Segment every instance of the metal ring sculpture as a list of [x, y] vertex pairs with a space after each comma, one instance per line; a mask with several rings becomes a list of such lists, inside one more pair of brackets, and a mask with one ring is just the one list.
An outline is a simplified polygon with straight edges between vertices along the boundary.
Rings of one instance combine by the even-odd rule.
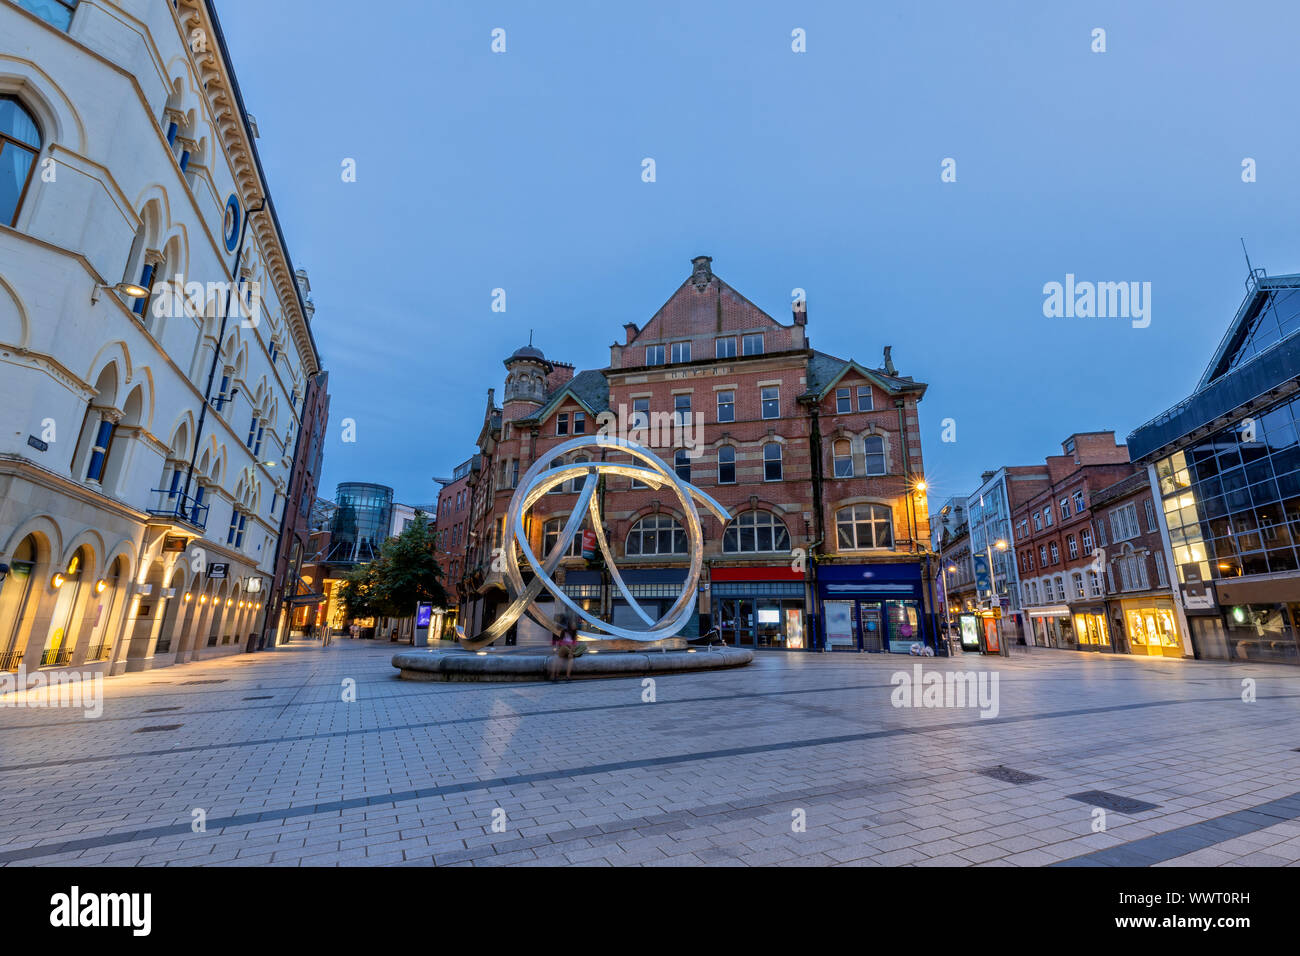
[[[461, 645], [472, 651], [499, 640], [524, 613], [553, 633], [559, 633], [561, 625], [535, 602], [543, 588], [570, 612], [587, 623], [592, 630], [579, 630], [579, 637], [595, 640], [618, 638], [653, 643], [673, 636], [682, 629], [694, 609], [702, 561], [702, 537], [697, 500], [725, 525], [730, 519], [728, 511], [709, 495], [682, 479], [661, 459], [645, 447], [622, 438], [600, 435], [571, 439], [548, 451], [548, 460], [585, 448], [618, 451], [641, 463], [626, 464], [603, 461], [566, 464], [552, 468], [542, 459], [532, 465], [521, 479], [508, 507], [504, 545], [505, 576], [512, 603], [481, 633], [467, 638], [462, 627], [455, 629]], [[669, 486], [676, 492], [685, 520], [690, 566], [684, 589], [670, 609], [656, 622], [637, 603], [615, 565], [604, 530], [599, 504], [594, 496], [600, 475], [615, 475], [632, 478], [655, 489]], [[622, 627], [600, 620], [578, 606], [551, 578], [587, 514], [613, 583], [636, 615], [648, 626], [644, 630]], [[555, 487], [585, 477], [575, 507], [551, 551], [540, 562], [528, 542], [523, 519], [536, 502]], [[531, 582], [524, 585], [515, 545], [535, 574]]]

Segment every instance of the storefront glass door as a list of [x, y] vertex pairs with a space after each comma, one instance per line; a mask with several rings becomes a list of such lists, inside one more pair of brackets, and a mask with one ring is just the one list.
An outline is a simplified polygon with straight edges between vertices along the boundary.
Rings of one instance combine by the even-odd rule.
[[1150, 607], [1128, 610], [1126, 614], [1127, 631], [1133, 654], [1141, 655], [1182, 657], [1181, 643], [1178, 638], [1172, 609]]
[[1080, 650], [1094, 650], [1107, 651], [1111, 649], [1109, 636], [1105, 618], [1101, 615], [1089, 613], [1075, 613], [1074, 620], [1077, 643]]
[[888, 649], [894, 653], [909, 653], [912, 645], [920, 640], [919, 617], [918, 602], [910, 600], [885, 601], [888, 619]]
[[730, 646], [740, 646], [753, 647], [755, 638], [753, 626], [754, 602], [746, 599], [723, 599], [719, 602], [720, 612], [718, 623], [722, 642]]

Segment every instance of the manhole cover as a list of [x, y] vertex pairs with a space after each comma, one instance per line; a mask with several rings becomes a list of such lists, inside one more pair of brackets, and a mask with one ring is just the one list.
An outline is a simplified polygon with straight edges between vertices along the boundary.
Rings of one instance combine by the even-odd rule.
[[1156, 809], [1159, 805], [1104, 791], [1093, 790], [1070, 795], [1069, 798], [1111, 811], [1126, 814], [1134, 814]]
[[181, 724], [169, 724], [167, 725], [160, 725], [138, 728], [134, 733], [157, 732], [162, 732], [174, 730], [184, 726]]
[[268, 695], [264, 696], [252, 696], [243, 698], [244, 701], [257, 700], [261, 700], [272, 699], [274, 695]]
[[206, 679], [204, 680], [194, 680], [183, 682], [186, 685], [217, 684], [227, 682], [227, 679]]
[[997, 767], [982, 769], [975, 772], [1000, 781], [1015, 784], [1024, 784], [1041, 781], [1043, 777], [999, 765]]
[[146, 709], [143, 713], [156, 713], [161, 712], [176, 711], [182, 708], [178, 706], [172, 706], [170, 707], [161, 707]]

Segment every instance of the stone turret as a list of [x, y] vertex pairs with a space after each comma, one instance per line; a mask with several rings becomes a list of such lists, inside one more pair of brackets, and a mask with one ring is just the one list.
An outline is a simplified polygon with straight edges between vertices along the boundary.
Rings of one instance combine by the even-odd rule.
[[553, 370], [552, 364], [548, 362], [541, 350], [529, 344], [518, 349], [503, 361], [507, 371], [504, 396], [505, 403], [522, 401], [540, 405], [544, 399], [547, 389], [547, 380]]

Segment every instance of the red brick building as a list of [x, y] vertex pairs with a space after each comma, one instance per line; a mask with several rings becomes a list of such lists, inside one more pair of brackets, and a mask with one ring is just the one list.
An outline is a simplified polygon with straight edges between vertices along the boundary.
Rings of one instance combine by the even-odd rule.
[[330, 402], [327, 371], [307, 378], [300, 427], [296, 436], [293, 464], [285, 491], [284, 510], [276, 546], [275, 565], [261, 637], [264, 647], [287, 642], [296, 608], [308, 605], [319, 597], [309, 582], [303, 580], [304, 563], [313, 560], [311, 517], [316, 500], [321, 473]]
[[447, 638], [457, 622], [455, 609], [469, 597], [462, 590], [465, 573], [465, 552], [470, 530], [471, 500], [471, 477], [478, 460], [475, 456], [458, 465], [449, 479], [438, 479], [441, 487], [433, 520], [436, 537], [439, 565], [442, 572], [444, 586], [453, 604], [452, 608], [443, 609], [438, 635]]
[[1146, 470], [1139, 468], [1136, 473], [1094, 494], [1092, 500], [1093, 521], [1097, 547], [1105, 549], [1107, 603], [1113, 636], [1123, 638], [1130, 653], [1139, 655], [1177, 657], [1192, 656], [1190, 645], [1185, 639], [1187, 628], [1181, 609], [1173, 599], [1155, 499]]
[[[688, 480], [720, 501], [733, 516], [727, 527], [703, 513], [704, 571], [696, 614], [682, 633], [688, 638], [717, 627], [730, 644], [791, 649], [905, 650], [918, 640], [933, 641], [933, 583], [917, 406], [927, 387], [896, 372], [887, 348], [882, 368], [871, 368], [813, 350], [808, 338], [806, 309], [796, 305], [790, 324], [778, 322], [712, 273], [710, 257], [696, 257], [691, 275], [643, 327], [628, 323], [605, 368], [579, 372], [530, 345], [508, 356], [501, 406], [490, 389], [475, 457], [464, 480], [470, 489], [469, 528], [463, 541], [464, 573], [453, 576], [467, 633], [476, 633], [496, 616], [507, 597], [502, 572], [493, 569], [493, 554], [504, 539], [505, 512], [522, 473], [562, 442], [603, 429], [648, 445]], [[673, 604], [687, 575], [686, 537], [675, 496], [609, 475], [600, 491], [607, 537], [634, 599], [653, 616]], [[599, 564], [583, 559], [578, 537], [555, 577], [571, 598], [608, 621], [643, 628]], [[531, 547], [540, 555], [549, 550], [578, 498], [572, 484], [548, 494], [535, 505], [528, 529]], [[520, 621], [514, 637], [521, 641], [550, 639], [533, 623]], [[444, 513], [448, 485], [439, 509], [439, 532], [453, 528], [459, 511]], [[594, 457], [590, 448], [563, 463]]]
[[1093, 522], [1093, 496], [1136, 472], [1128, 460], [1127, 448], [1116, 443], [1113, 431], [1077, 433], [1062, 442], [1062, 454], [1046, 458], [1050, 486], [1024, 501], [1012, 514], [1015, 553], [1021, 586], [1022, 608], [1031, 628], [1030, 640], [1038, 646], [1107, 651], [1115, 650], [1114, 636], [1108, 620], [1103, 563], [1096, 551], [1098, 544]]

